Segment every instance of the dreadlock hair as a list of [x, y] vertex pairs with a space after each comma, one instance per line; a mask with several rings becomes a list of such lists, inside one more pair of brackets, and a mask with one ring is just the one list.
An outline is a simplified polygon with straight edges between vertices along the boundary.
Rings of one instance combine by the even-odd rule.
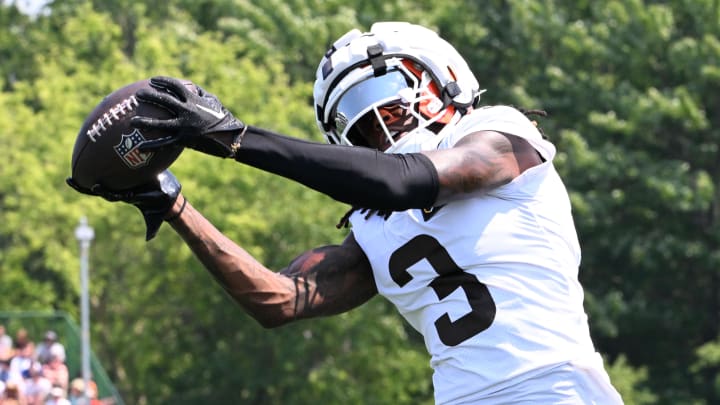
[[336, 225], [336, 229], [347, 228], [349, 225], [349, 219], [352, 214], [356, 211], [360, 210], [360, 213], [365, 213], [365, 220], [370, 219], [374, 215], [381, 216], [385, 221], [389, 218], [393, 212], [389, 210], [374, 210], [353, 206], [346, 212]]
[[537, 120], [532, 119], [533, 116], [538, 116], [547, 117], [548, 113], [544, 110], [536, 109], [527, 109], [520, 107], [514, 106], [510, 106], [516, 109], [522, 113], [531, 120], [538, 130], [543, 138], [547, 140], [548, 138], [542, 128], [538, 124]]
[[[372, 210], [356, 206], [352, 206], [342, 217], [336, 225], [336, 229], [348, 228], [349, 224], [349, 218], [354, 212], [359, 210], [361, 213], [365, 213], [365, 220], [369, 219], [374, 215], [380, 215], [385, 221], [389, 218], [393, 211], [377, 210]], [[544, 139], [548, 139], [548, 138], [543, 130], [533, 118], [535, 116], [547, 117], [548, 113], [544, 110], [536, 109], [528, 109], [510, 105], [519, 111], [529, 118], [538, 130], [543, 138]]]

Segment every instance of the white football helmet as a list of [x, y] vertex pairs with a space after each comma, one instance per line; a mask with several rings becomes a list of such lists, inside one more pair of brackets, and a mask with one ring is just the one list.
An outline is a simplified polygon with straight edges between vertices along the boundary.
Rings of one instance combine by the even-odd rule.
[[[381, 22], [373, 24], [369, 32], [363, 33], [356, 29], [350, 31], [337, 40], [326, 53], [319, 64], [314, 85], [314, 97], [317, 123], [329, 143], [371, 146], [359, 129], [361, 118], [368, 116], [375, 119], [376, 127], [381, 128], [387, 138], [381, 141], [388, 147], [379, 149], [395, 153], [410, 151], [402, 145], [417, 144], [434, 133], [428, 128], [432, 123], [447, 124], [456, 121], [479, 101], [481, 93], [478, 82], [466, 62], [452, 45], [427, 28], [404, 22]], [[411, 126], [399, 130], [388, 124], [388, 113], [381, 110], [400, 106], [405, 111], [401, 114], [412, 117]], [[406, 134], [397, 143], [395, 138], [400, 132]], [[432, 126], [436, 130], [444, 126]]]

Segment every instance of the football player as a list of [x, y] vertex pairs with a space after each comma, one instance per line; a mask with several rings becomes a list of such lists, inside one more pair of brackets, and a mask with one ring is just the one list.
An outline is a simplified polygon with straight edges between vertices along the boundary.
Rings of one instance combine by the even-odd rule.
[[175, 78], [156, 77], [151, 80], [152, 89], [137, 91], [138, 100], [158, 104], [176, 113], [174, 118], [135, 117], [132, 125], [169, 132], [170, 136], [144, 144], [145, 150], [182, 146], [244, 163], [294, 180], [354, 207], [339, 224], [352, 226], [343, 244], [320, 247], [301, 254], [278, 273], [266, 268], [204, 218], [181, 194], [179, 182], [169, 171], [162, 172], [157, 182], [120, 196], [93, 190], [109, 199], [120, 199], [138, 206], [148, 220], [149, 238], [166, 219], [223, 288], [265, 327], [275, 327], [299, 319], [337, 314], [360, 306], [378, 293], [391, 301], [410, 324], [422, 334], [431, 359], [435, 399], [438, 404], [516, 403], [531, 404], [620, 404], [623, 400], [613, 387], [591, 339], [578, 272], [581, 254], [566, 189], [553, 164], [556, 149], [524, 113], [510, 106], [479, 106], [481, 90], [475, 76], [455, 48], [429, 29], [409, 23], [386, 22], [374, 24], [368, 33], [352, 30], [337, 40], [321, 59], [313, 88], [317, 122], [329, 144], [320, 144], [288, 137], [238, 121], [215, 96], [199, 87], [196, 95]]

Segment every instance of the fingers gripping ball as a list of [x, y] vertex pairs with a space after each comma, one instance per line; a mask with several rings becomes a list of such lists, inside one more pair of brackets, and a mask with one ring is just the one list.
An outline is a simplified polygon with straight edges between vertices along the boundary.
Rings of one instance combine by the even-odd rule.
[[[154, 117], [162, 119], [172, 118], [172, 113], [161, 106], [140, 101], [135, 96], [136, 91], [142, 88], [149, 88], [149, 80], [141, 80], [116, 90], [104, 98], [86, 118], [77, 136], [72, 155], [71, 176], [76, 185], [89, 189], [98, 184], [107, 189], [118, 191], [129, 189], [149, 182], [155, 179], [157, 175], [170, 166], [179, 156], [183, 148], [179, 146], [151, 152], [141, 152], [138, 146], [147, 141], [168, 136], [168, 134], [160, 130], [137, 129], [130, 124], [132, 117], [137, 115]], [[191, 91], [197, 93], [197, 87], [188, 80], [185, 84]]]

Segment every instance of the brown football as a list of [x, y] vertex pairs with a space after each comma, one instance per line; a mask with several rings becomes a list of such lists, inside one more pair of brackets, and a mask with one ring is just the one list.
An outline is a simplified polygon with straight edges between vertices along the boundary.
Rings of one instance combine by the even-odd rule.
[[[135, 97], [135, 92], [144, 87], [149, 87], [149, 80], [142, 80], [123, 87], [106, 96], [86, 118], [77, 136], [72, 154], [71, 169], [71, 177], [81, 187], [90, 188], [97, 183], [112, 191], [121, 191], [146, 183], [151, 180], [159, 173], [168, 168], [180, 155], [182, 148], [178, 147], [143, 153], [137, 148], [145, 141], [166, 136], [165, 132], [154, 130], [140, 130], [130, 125], [131, 118], [138, 115], [160, 118], [169, 118], [173, 116], [168, 110], [156, 105], [142, 102]], [[193, 91], [197, 88], [189, 80], [184, 84]]]

